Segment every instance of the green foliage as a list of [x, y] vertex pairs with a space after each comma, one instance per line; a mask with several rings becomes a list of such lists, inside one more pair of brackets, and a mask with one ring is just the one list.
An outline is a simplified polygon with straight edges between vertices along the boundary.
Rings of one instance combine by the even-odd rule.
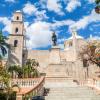
[[5, 47], [9, 47], [9, 46], [6, 42], [7, 38], [4, 36], [3, 35], [2, 31], [0, 31], [0, 47], [1, 51], [0, 54], [0, 58], [2, 61], [2, 56], [5, 56], [7, 53], [7, 51]]
[[11, 92], [10, 94], [2, 92], [0, 92], [0, 100], [16, 100], [16, 92]]
[[22, 72], [23, 74], [22, 68], [18, 65], [12, 65], [8, 67], [8, 72], [10, 72], [12, 78], [15, 78], [14, 73], [16, 73], [20, 79], [21, 77], [22, 79]]
[[5, 86], [5, 88], [9, 88], [9, 82], [10, 76], [6, 69], [5, 68], [1, 68], [0, 66], [0, 82], [4, 84]]
[[[88, 43], [88, 45], [83, 48], [83, 50], [80, 54], [82, 59], [84, 60], [85, 59], [90, 62], [91, 63], [93, 63], [100, 67], [100, 42], [96, 42], [92, 43]], [[85, 55], [85, 58], [84, 57]]]
[[25, 62], [27, 63], [22, 67], [16, 65], [12, 65], [8, 67], [8, 72], [10, 72], [12, 78], [15, 78], [14, 74], [15, 72], [18, 76], [18, 78], [23, 78], [21, 77], [26, 78], [39, 77], [39, 73], [37, 69], [37, 68], [39, 65], [40, 64], [36, 61], [32, 59], [33, 60], [29, 59]]
[[39, 76], [39, 72], [38, 72], [37, 68], [39, 65], [40, 64], [36, 61], [34, 60], [36, 59], [28, 59], [26, 62], [26, 63], [23, 68], [24, 77], [38, 77]]
[[100, 2], [100, 0], [95, 0], [96, 4], [99, 4]]

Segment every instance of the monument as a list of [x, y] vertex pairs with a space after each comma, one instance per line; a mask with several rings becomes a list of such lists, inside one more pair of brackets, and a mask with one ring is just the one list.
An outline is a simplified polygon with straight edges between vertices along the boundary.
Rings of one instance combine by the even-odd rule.
[[50, 54], [49, 59], [50, 57], [49, 63], [52, 64], [59, 64], [60, 62], [60, 49], [58, 45], [57, 44], [57, 37], [55, 33], [55, 31], [52, 35], [52, 43], [53, 45], [50, 50]]
[[52, 80], [56, 81], [54, 80], [58, 81], [62, 79], [67, 77], [65, 64], [62, 64], [61, 61], [60, 48], [57, 44], [57, 37], [55, 33], [56, 32], [52, 33], [52, 43], [53, 45], [50, 50], [49, 59], [49, 64], [46, 70], [47, 70], [46, 73], [47, 71], [46, 76], [46, 78], [50, 80]]

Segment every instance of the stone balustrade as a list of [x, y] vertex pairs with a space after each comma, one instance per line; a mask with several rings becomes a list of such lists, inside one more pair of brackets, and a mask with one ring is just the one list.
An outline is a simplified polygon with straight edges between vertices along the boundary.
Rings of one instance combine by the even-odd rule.
[[11, 83], [12, 87], [13, 85], [17, 85], [22, 88], [23, 87], [31, 87], [38, 83], [39, 83], [39, 78], [27, 78], [29, 79], [25, 78], [27, 79], [12, 79]]
[[86, 86], [87, 84], [87, 86], [92, 88], [95, 89], [100, 93], [100, 78], [96, 77], [92, 78], [94, 79], [88, 79], [87, 82]]
[[19, 93], [18, 91], [17, 94], [16, 100], [29, 100], [34, 96], [38, 95], [42, 96], [44, 92], [44, 86], [45, 78], [43, 77], [39, 78], [37, 78], [33, 79], [35, 78], [31, 79], [32, 78], [28, 79], [13, 79], [11, 84], [13, 85], [16, 84], [20, 87]]

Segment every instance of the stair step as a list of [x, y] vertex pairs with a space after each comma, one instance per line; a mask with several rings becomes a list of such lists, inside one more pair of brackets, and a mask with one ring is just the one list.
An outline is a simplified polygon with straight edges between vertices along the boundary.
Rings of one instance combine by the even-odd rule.
[[45, 98], [45, 100], [100, 100], [100, 95], [98, 95], [91, 89], [87, 87], [83, 86], [84, 87], [79, 86], [71, 80], [68, 80], [68, 82], [62, 82], [64, 83], [60, 82], [50, 82], [49, 84], [49, 82], [45, 84], [46, 87], [50, 89], [49, 93]]

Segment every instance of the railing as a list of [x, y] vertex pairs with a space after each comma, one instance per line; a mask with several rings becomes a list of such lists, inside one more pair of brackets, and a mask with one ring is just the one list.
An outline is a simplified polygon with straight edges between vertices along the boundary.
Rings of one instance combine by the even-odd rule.
[[12, 82], [13, 86], [15, 82], [16, 83], [20, 86], [18, 87], [21, 87], [20, 91], [17, 93], [17, 97], [16, 100], [29, 100], [34, 96], [38, 95], [42, 96], [44, 92], [44, 88], [43, 85], [44, 87], [45, 78], [43, 77], [39, 78], [33, 79], [14, 79]]
[[12, 84], [12, 86], [16, 84], [17, 85], [22, 88], [23, 87], [31, 87], [38, 83], [39, 82], [39, 78], [27, 78], [29, 79], [25, 78], [27, 79], [12, 79], [11, 86]]
[[87, 82], [86, 86], [87, 84], [87, 86], [97, 90], [99, 93], [100, 91], [100, 78], [96, 77], [92, 78], [94, 79], [88, 79]]

